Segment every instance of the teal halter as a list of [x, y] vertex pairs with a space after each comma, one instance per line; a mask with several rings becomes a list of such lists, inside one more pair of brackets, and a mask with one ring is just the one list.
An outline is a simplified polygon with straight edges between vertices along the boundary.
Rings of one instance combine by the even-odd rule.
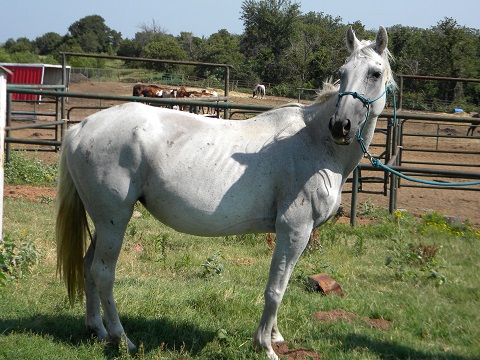
[[[339, 93], [335, 113], [337, 112], [341, 98], [346, 95], [350, 95], [355, 99], [359, 99], [367, 109], [365, 119], [359, 128], [357, 134], [357, 139], [359, 142], [365, 158], [368, 158], [374, 168], [381, 168], [386, 171], [388, 171], [395, 175], [410, 181], [429, 185], [442, 186], [458, 186], [479, 185], [480, 181], [464, 182], [441, 182], [424, 180], [410, 177], [397, 171], [382, 163], [380, 159], [371, 155], [368, 150], [363, 137], [363, 131], [367, 122], [370, 110], [370, 105], [374, 102], [382, 98], [384, 94], [388, 97], [388, 91], [394, 86], [391, 82], [380, 95], [373, 99], [369, 99], [358, 93], [350, 91]], [[396, 100], [394, 92], [392, 90], [393, 96], [393, 111], [394, 127], [397, 123], [396, 112]]]
[[335, 114], [337, 112], [340, 101], [343, 96], [350, 95], [355, 99], [359, 99], [364, 105], [367, 109], [366, 115], [364, 120], [357, 133], [357, 139], [359, 142], [365, 157], [368, 157], [370, 155], [364, 141], [363, 136], [363, 131], [368, 119], [369, 114], [370, 110], [370, 105], [374, 102], [380, 99], [385, 95], [388, 96], [388, 91], [394, 86], [391, 82], [381, 94], [376, 97], [377, 98], [371, 99], [367, 98], [360, 94], [356, 92], [349, 91], [338, 93], [338, 97]]

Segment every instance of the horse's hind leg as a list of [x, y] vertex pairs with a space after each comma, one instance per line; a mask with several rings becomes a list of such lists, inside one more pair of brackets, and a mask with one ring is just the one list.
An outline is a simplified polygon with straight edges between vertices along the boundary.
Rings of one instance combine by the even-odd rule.
[[98, 340], [103, 341], [107, 339], [107, 332], [103, 324], [100, 308], [100, 300], [98, 292], [90, 270], [93, 262], [96, 242], [96, 234], [95, 234], [84, 258], [85, 291], [86, 299], [86, 317], [85, 324], [87, 330], [97, 336]]
[[[135, 347], [126, 336], [122, 325], [119, 318], [113, 294], [113, 289], [116, 265], [122, 245], [123, 236], [130, 217], [131, 213], [118, 216], [122, 212], [117, 210], [116, 214], [110, 219], [104, 219], [99, 222], [95, 222], [96, 232], [96, 242], [93, 257], [90, 268], [90, 273], [93, 280], [104, 311], [105, 326], [108, 333], [107, 340], [118, 343], [124, 340], [132, 351]], [[92, 313], [95, 315], [98, 305], [95, 298], [96, 292], [91, 292], [92, 297], [88, 305], [92, 306]]]

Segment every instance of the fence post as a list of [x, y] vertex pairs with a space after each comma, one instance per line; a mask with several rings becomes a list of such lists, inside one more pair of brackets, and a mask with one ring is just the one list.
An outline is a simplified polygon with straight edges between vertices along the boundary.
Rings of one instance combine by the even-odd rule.
[[352, 187], [351, 206], [350, 220], [350, 224], [353, 228], [356, 224], [357, 202], [358, 191], [359, 181], [359, 170], [357, 166], [353, 171]]
[[7, 81], [7, 73], [11, 74], [11, 72], [5, 68], [0, 66], [0, 142], [2, 145], [2, 150], [0, 153], [0, 242], [3, 241], [3, 206], [4, 184], [4, 158], [5, 154], [3, 149], [5, 142], [5, 134], [4, 134], [6, 123], [6, 100], [7, 91], [6, 93]]

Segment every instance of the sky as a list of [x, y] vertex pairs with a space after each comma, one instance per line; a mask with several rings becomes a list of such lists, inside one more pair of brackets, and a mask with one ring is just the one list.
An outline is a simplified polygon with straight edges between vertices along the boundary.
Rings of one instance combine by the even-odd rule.
[[[11, 0], [3, 3], [0, 8], [2, 14], [0, 22], [0, 44], [11, 38], [15, 40], [23, 36], [31, 40], [50, 32], [54, 32], [64, 36], [67, 32], [70, 25], [86, 16], [99, 15], [105, 19], [106, 26], [122, 34], [122, 38], [134, 39], [136, 32], [141, 31], [141, 25], [150, 25], [154, 23], [168, 33], [176, 36], [183, 32], [192, 32], [194, 36], [205, 37], [224, 29], [233, 34], [243, 34], [243, 23], [240, 19], [242, 0], [115, 0], [78, 0], [74, 1], [36, 0]], [[360, 21], [367, 30], [378, 29], [379, 25], [387, 27], [397, 25], [417, 27], [426, 29], [436, 25], [446, 17], [455, 19], [459, 25], [471, 28], [480, 29], [479, 11], [480, 7], [478, 0], [405, 0], [399, 1], [377, 0], [302, 0], [290, 0], [301, 4], [301, 13], [322, 12], [335, 18], [340, 17], [342, 23], [346, 24]]]

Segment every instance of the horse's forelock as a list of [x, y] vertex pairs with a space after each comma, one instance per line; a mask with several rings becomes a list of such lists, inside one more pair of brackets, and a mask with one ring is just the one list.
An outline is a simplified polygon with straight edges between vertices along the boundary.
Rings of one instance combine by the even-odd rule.
[[387, 85], [391, 84], [395, 87], [397, 86], [393, 77], [393, 73], [390, 65], [390, 61], [393, 61], [393, 57], [389, 50], [385, 49], [383, 53], [379, 55], [375, 48], [375, 42], [371, 41], [366, 41], [364, 40], [360, 42], [364, 45], [359, 47], [347, 58], [346, 63], [357, 60], [356, 59], [364, 57], [370, 59], [374, 59], [380, 57], [383, 61], [385, 65], [385, 81]]

